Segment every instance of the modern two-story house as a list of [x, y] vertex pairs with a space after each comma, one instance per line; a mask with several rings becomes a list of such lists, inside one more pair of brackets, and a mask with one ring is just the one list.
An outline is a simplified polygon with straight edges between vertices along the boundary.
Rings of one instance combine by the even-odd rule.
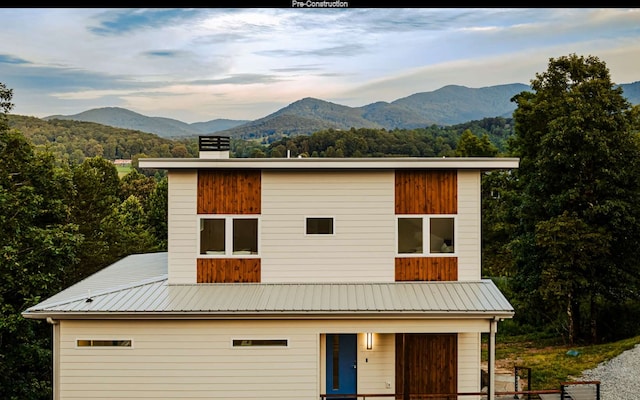
[[45, 319], [53, 325], [54, 349], [54, 399], [244, 399], [308, 400], [350, 398], [415, 399], [417, 395], [441, 395], [423, 398], [478, 399], [481, 388], [481, 335], [488, 337], [489, 382], [487, 398], [493, 399], [494, 337], [500, 320], [512, 317], [515, 310], [491, 280], [481, 279], [481, 175], [486, 170], [518, 168], [518, 158], [229, 158], [228, 137], [201, 137], [199, 159], [140, 159], [140, 167], [168, 171], [168, 252], [131, 255], [23, 312], [24, 317]]

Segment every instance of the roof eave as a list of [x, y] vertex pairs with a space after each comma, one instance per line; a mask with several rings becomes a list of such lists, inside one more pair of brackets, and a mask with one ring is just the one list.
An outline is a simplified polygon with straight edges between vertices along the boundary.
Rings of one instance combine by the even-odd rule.
[[495, 157], [424, 157], [420, 158], [412, 157], [393, 158], [389, 157], [369, 158], [221, 158], [217, 159], [199, 158], [145, 158], [139, 159], [139, 167], [150, 169], [196, 169], [203, 168], [226, 169], [284, 169], [288, 170], [331, 169], [353, 170], [376, 169], [382, 170], [387, 169], [476, 169], [481, 170], [504, 169], [513, 169], [519, 167], [519, 158]]
[[506, 310], [502, 311], [471, 311], [467, 312], [451, 311], [429, 311], [381, 312], [355, 312], [351, 311], [321, 312], [312, 312], [308, 311], [298, 312], [166, 312], [66, 312], [44, 311], [29, 311], [22, 314], [25, 318], [32, 319], [75, 320], [85, 319], [89, 320], [142, 319], [151, 320], [156, 319], [169, 320], [198, 319], [232, 320], [285, 320], [290, 319], [335, 320], [348, 319], [352, 320], [365, 319], [383, 319], [387, 320], [410, 319], [511, 319], [514, 315], [513, 311]]

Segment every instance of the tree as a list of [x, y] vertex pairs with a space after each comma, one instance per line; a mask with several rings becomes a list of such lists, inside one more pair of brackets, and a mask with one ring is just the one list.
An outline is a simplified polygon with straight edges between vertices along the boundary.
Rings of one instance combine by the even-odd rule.
[[120, 203], [119, 197], [120, 193], [120, 179], [115, 165], [110, 161], [98, 156], [85, 159], [81, 164], [73, 166], [73, 181], [76, 194], [73, 198], [72, 204], [73, 210], [72, 216], [73, 220], [80, 228], [80, 233], [84, 236], [85, 240], [80, 257], [80, 261], [76, 266], [76, 270], [66, 275], [67, 285], [73, 284], [114, 261], [114, 258], [110, 252], [111, 246], [105, 242], [105, 233], [103, 223], [104, 219], [112, 214], [114, 210]]
[[491, 143], [487, 134], [486, 133], [480, 138], [473, 134], [470, 129], [466, 129], [461, 136], [456, 147], [455, 155], [459, 157], [495, 157], [498, 153], [498, 148]]
[[133, 167], [130, 172], [129, 172], [120, 179], [120, 200], [123, 201], [132, 195], [136, 196], [146, 211], [147, 208], [146, 204], [150, 194], [154, 191], [156, 184], [156, 179], [153, 177], [149, 177], [143, 174]]
[[166, 251], [168, 243], [168, 178], [165, 176], [158, 179], [154, 191], [150, 194], [147, 203], [147, 225], [154, 236], [159, 250], [164, 250]]
[[[6, 114], [12, 110], [14, 105], [11, 101], [13, 96], [13, 89], [8, 89], [4, 83], [0, 83], [0, 108], [2, 111], [2, 116], [3, 120], [6, 119]], [[3, 128], [6, 129], [6, 126]]]
[[640, 217], [640, 143], [637, 133], [637, 112], [623, 96], [620, 87], [613, 87], [606, 64], [593, 56], [585, 57], [572, 55], [550, 60], [547, 72], [537, 74], [532, 81], [532, 92], [522, 92], [512, 99], [518, 105], [514, 113], [515, 134], [508, 147], [521, 161], [514, 181], [520, 194], [515, 219], [517, 226], [511, 246], [514, 257], [516, 292], [525, 318], [540, 323], [565, 324], [570, 343], [583, 338], [592, 342], [598, 341], [597, 321], [600, 314], [618, 302], [636, 298], [639, 291]]
[[111, 214], [104, 219], [101, 224], [101, 229], [100, 242], [109, 258], [109, 263], [131, 254], [144, 253], [157, 251], [158, 247], [155, 238], [146, 225], [146, 216], [142, 205], [138, 197], [131, 195], [115, 208], [113, 208]]
[[[0, 391], [3, 399], [14, 400], [51, 399], [51, 326], [41, 321], [25, 320], [20, 314], [25, 309], [54, 294], [63, 288], [60, 278], [66, 273], [68, 267], [76, 262], [82, 239], [77, 226], [70, 221], [69, 200], [74, 194], [70, 170], [64, 165], [58, 163], [51, 153], [37, 152], [34, 146], [20, 132], [9, 129], [5, 119], [0, 119]], [[0, 106], [6, 114], [11, 108], [12, 93], [0, 83]]]

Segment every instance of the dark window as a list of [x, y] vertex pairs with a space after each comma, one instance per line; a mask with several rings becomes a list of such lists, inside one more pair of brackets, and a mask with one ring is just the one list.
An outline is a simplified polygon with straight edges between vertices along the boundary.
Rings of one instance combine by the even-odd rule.
[[306, 234], [322, 234], [324, 235], [329, 234], [329, 235], [334, 233], [333, 218], [319, 218], [306, 218]]

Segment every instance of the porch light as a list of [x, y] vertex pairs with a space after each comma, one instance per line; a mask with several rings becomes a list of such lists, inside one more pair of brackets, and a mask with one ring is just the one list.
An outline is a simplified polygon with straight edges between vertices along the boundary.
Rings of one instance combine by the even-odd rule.
[[367, 350], [371, 350], [373, 347], [373, 333], [369, 332], [367, 332], [366, 335], [366, 348]]

